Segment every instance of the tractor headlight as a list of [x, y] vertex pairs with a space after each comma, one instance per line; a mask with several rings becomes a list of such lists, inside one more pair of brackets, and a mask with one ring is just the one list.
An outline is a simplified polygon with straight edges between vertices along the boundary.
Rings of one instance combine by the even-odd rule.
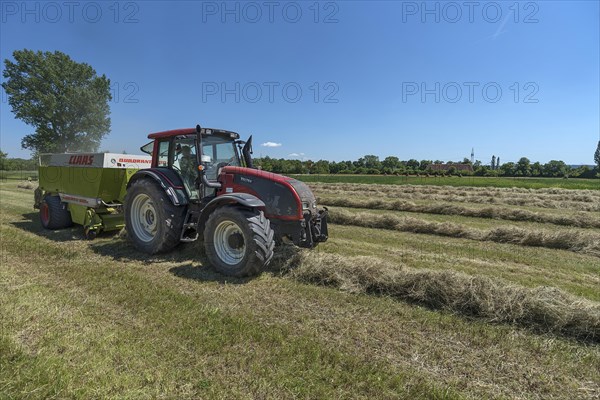
[[306, 202], [302, 202], [302, 209], [305, 210], [315, 209], [316, 207], [316, 202], [312, 201], [314, 202], [304, 201]]

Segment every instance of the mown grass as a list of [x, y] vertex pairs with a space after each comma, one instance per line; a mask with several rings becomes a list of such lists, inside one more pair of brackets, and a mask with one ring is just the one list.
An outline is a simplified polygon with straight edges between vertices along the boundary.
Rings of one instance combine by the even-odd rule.
[[[300, 278], [276, 269], [256, 279], [226, 279], [200, 264], [195, 246], [182, 246], [174, 253], [148, 259], [119, 237], [105, 236], [94, 242], [83, 241], [78, 228], [54, 233], [42, 231], [30, 206], [32, 192], [4, 184], [0, 188], [2, 263], [0, 270], [0, 356], [0, 384], [0, 398], [108, 398], [518, 398], [593, 398], [600, 393], [596, 372], [600, 367], [600, 350], [598, 346], [503, 323], [473, 320], [448, 310], [431, 310], [384, 295], [359, 295], [298, 282]], [[320, 248], [320, 252], [380, 251], [363, 246], [368, 241], [384, 243], [374, 235], [381, 233], [392, 243], [382, 257], [411, 246], [404, 237], [427, 243], [429, 239], [458, 242], [467, 240], [332, 225], [332, 239]], [[581, 263], [590, 256], [538, 248], [523, 248], [527, 263], [515, 267], [548, 270], [548, 281], [578, 286], [576, 281], [569, 281], [553, 253], [573, 256], [573, 275], [583, 280], [597, 273], [597, 265]], [[511, 255], [511, 244], [472, 242], [475, 250], [494, 245]], [[582, 292], [590, 288], [581, 282]]]
[[[432, 207], [453, 207], [464, 208], [476, 213], [480, 212], [484, 213], [486, 209], [493, 208], [496, 213], [502, 212], [519, 214], [524, 212], [529, 213], [539, 214], [553, 218], [586, 219], [595, 220], [599, 218], [598, 211], [584, 211], [574, 208], [555, 208], [541, 207], [537, 207], [533, 205], [526, 205], [522, 206], [503, 204], [477, 203], [465, 201], [460, 202], [452, 201], [440, 196], [435, 196], [435, 198], [427, 198], [423, 195], [421, 199], [412, 198], [408, 199], [401, 195], [387, 195], [363, 193], [349, 193], [345, 191], [316, 189], [312, 189], [317, 198], [325, 200], [332, 199], [337, 202], [342, 200], [356, 201], [379, 201], [387, 203], [404, 202], [410, 207], [423, 207], [424, 209]], [[568, 204], [579, 204], [574, 202]], [[563, 206], [568, 205], [563, 202]]]
[[600, 233], [572, 229], [552, 230], [543, 230], [513, 226], [500, 226], [490, 229], [483, 229], [473, 228], [465, 224], [431, 221], [423, 218], [419, 218], [395, 215], [391, 213], [380, 213], [368, 211], [358, 212], [339, 208], [330, 210], [331, 223], [371, 228], [396, 230], [398, 231], [469, 239], [474, 240], [518, 244], [524, 246], [543, 247], [551, 249], [560, 249], [589, 254], [600, 258]]
[[427, 235], [351, 226], [331, 225], [331, 234], [336, 240], [325, 244], [319, 251], [348, 256], [366, 256], [378, 260], [383, 259], [417, 269], [434, 269], [463, 272], [473, 276], [477, 275], [498, 278], [523, 286], [533, 288], [541, 286], [556, 287], [578, 296], [600, 302], [600, 266], [596, 257], [565, 251], [490, 242], [480, 242], [466, 239]]
[[[437, 201], [465, 203], [472, 205], [503, 205], [523, 207], [534, 207], [546, 209], [564, 209], [591, 212], [600, 212], [600, 192], [590, 190], [578, 191], [563, 189], [524, 189], [506, 188], [502, 189], [476, 188], [463, 188], [405, 185], [377, 185], [355, 184], [314, 184], [310, 185], [317, 195], [323, 195], [343, 197], [358, 197], [365, 196], [398, 200]], [[558, 193], [546, 193], [545, 190], [558, 191]]]
[[504, 322], [520, 325], [546, 332], [552, 332], [600, 343], [600, 303], [587, 301], [554, 288], [537, 288], [533, 290], [508, 284], [500, 280], [494, 280], [479, 276], [471, 276], [451, 271], [413, 270], [391, 262], [382, 260], [376, 261], [368, 257], [357, 257], [322, 255], [304, 251], [296, 252], [284, 261], [295, 278], [320, 285], [333, 286], [356, 293], [383, 295], [426, 305], [435, 309], [449, 310], [458, 314], [482, 318], [490, 322]]
[[[411, 373], [397, 371], [393, 374], [383, 366], [364, 357], [345, 353], [321, 344], [310, 335], [297, 334], [284, 324], [270, 325], [266, 330], [263, 323], [247, 313], [223, 312], [201, 290], [191, 297], [168, 285], [151, 284], [142, 272], [123, 269], [124, 264], [107, 261], [76, 248], [66, 254], [63, 244], [32, 242], [34, 236], [10, 227], [3, 232], [3, 263], [9, 267], [2, 270], [2, 332], [1, 350], [4, 367], [0, 371], [0, 387], [6, 395], [31, 398], [66, 397], [174, 397], [183, 398], [212, 397], [330, 397], [356, 395], [364, 397], [401, 395], [418, 398], [461, 398], [450, 390], [417, 378], [411, 380]], [[23, 283], [23, 274], [32, 259], [39, 269], [27, 275], [27, 283]], [[42, 374], [49, 366], [60, 379], [54, 380]], [[34, 252], [37, 256], [22, 260], [23, 255]]]
[[338, 175], [291, 175], [295, 178], [307, 182], [344, 183], [399, 185], [407, 184], [416, 185], [464, 186], [467, 187], [497, 187], [508, 188], [512, 187], [537, 189], [542, 188], [555, 188], [600, 190], [600, 179], [587, 179], [571, 178], [567, 179], [559, 178], [522, 178], [500, 177], [434, 177], [363, 175]]
[[575, 215], [562, 215], [529, 211], [521, 209], [502, 207], [469, 207], [446, 203], [417, 204], [401, 200], [392, 201], [388, 200], [353, 197], [318, 196], [318, 203], [327, 206], [335, 206], [382, 210], [401, 211], [449, 216], [462, 216], [487, 219], [500, 219], [510, 221], [522, 221], [553, 224], [557, 225], [587, 228], [600, 228], [600, 218], [595, 216], [587, 216], [580, 213]]

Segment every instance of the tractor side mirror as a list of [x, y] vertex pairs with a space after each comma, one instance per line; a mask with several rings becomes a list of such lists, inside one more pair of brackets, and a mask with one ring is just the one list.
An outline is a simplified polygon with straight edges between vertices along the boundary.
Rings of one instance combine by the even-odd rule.
[[248, 139], [244, 146], [242, 150], [242, 153], [246, 167], [250, 168], [254, 168], [252, 159], [251, 154], [253, 153], [252, 146], [252, 134]]

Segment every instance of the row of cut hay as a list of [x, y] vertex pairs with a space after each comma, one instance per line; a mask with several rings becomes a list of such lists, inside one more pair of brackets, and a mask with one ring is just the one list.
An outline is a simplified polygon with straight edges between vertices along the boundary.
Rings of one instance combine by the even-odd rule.
[[497, 207], [471, 208], [459, 205], [448, 203], [426, 204], [418, 205], [412, 202], [402, 200], [388, 201], [377, 199], [360, 199], [349, 197], [318, 197], [318, 203], [324, 205], [357, 208], [400, 211], [444, 215], [454, 215], [470, 217], [500, 219], [514, 221], [524, 221], [585, 228], [600, 228], [600, 218], [581, 215], [573, 215], [569, 216], [554, 214], [545, 214], [522, 209]]
[[[448, 199], [461, 202], [467, 201], [477, 203], [502, 203], [508, 201], [517, 205], [529, 205], [543, 203], [547, 202], [560, 205], [580, 205], [586, 207], [590, 205], [598, 205], [600, 199], [590, 198], [584, 199], [580, 197], [578, 201], [573, 198], [566, 197], [561, 200], [543, 195], [529, 195], [505, 193], [506, 194], [482, 193], [472, 193], [460, 191], [446, 192], [430, 192], [391, 190], [380, 190], [373, 187], [366, 187], [359, 190], [349, 190], [337, 187], [329, 187], [311, 186], [312, 190], [316, 192], [323, 192], [350, 195], [375, 195], [393, 198], [438, 199]], [[555, 208], [555, 206], [549, 206]]]
[[588, 201], [600, 199], [600, 182], [599, 180], [598, 190], [580, 189], [582, 190], [550, 188], [537, 189], [527, 188], [474, 187], [464, 186], [415, 185], [396, 185], [353, 183], [311, 183], [310, 186], [337, 188], [350, 191], [354, 191], [375, 190], [385, 192], [419, 193], [434, 194], [449, 194], [476, 195], [480, 194], [487, 195], [500, 195], [507, 194], [511, 196], [543, 196], [546, 198], [553, 198], [557, 200]]
[[[466, 196], [462, 195], [445, 195], [416, 193], [393, 193], [370, 190], [368, 191], [362, 191], [356, 194], [364, 196], [393, 199], [414, 200], [441, 201], [450, 202], [497, 205], [496, 204], [524, 207], [522, 206], [551, 209], [563, 209], [579, 211], [594, 212], [600, 211], [600, 201], [596, 202], [582, 202], [560, 201], [533, 199], [522, 197]], [[346, 197], [356, 195], [352, 192], [338, 189], [319, 188], [313, 187], [313, 192], [318, 195], [337, 196], [341, 196]]]
[[319, 185], [314, 185], [315, 190], [326, 189], [341, 190], [347, 192], [360, 192], [365, 193], [372, 192], [403, 195], [412, 193], [419, 194], [447, 196], [478, 197], [476, 196], [489, 197], [496, 197], [521, 198], [533, 200], [581, 202], [586, 203], [600, 201], [600, 191], [583, 190], [579, 191], [573, 190], [566, 194], [559, 194], [559, 195], [543, 193], [532, 190], [524, 193], [519, 192], [503, 191], [495, 189], [477, 190], [479, 191], [468, 190], [464, 187], [427, 187], [396, 185], [374, 185], [364, 184], [340, 185], [338, 184], [329, 186]]
[[348, 192], [355, 192], [368, 193], [372, 192], [401, 195], [408, 194], [420, 194], [446, 196], [479, 197], [477, 196], [500, 198], [504, 197], [516, 199], [517, 198], [531, 200], [556, 201], [578, 202], [587, 203], [600, 202], [600, 191], [586, 190], [570, 190], [566, 193], [558, 194], [553, 194], [539, 191], [542, 189], [531, 189], [527, 192], [516, 192], [499, 190], [499, 188], [484, 188], [484, 190], [466, 190], [473, 188], [463, 187], [416, 186], [404, 185], [356, 184], [333, 184], [328, 186], [321, 184], [310, 184], [315, 190], [324, 189], [340, 190]]
[[293, 250], [284, 248], [283, 255], [278, 254], [275, 260], [276, 268], [299, 281], [338, 288], [350, 292], [386, 296], [466, 316], [479, 318], [492, 323], [506, 323], [534, 329], [539, 332], [551, 333], [593, 342], [600, 342], [600, 304], [577, 297], [555, 288], [541, 287], [532, 289], [510, 284], [500, 279], [493, 279], [450, 271], [416, 270], [378, 259], [363, 256], [353, 257]]
[[600, 257], [600, 234], [570, 230], [542, 230], [526, 229], [515, 227], [502, 226], [489, 230], [484, 230], [472, 228], [457, 223], [428, 221], [411, 217], [402, 217], [394, 215], [363, 212], [354, 213], [341, 209], [330, 210], [330, 221], [335, 224], [347, 225], [381, 229], [385, 229], [458, 238], [464, 238], [481, 241], [489, 241], [501, 243], [509, 243], [518, 245], [567, 250]]

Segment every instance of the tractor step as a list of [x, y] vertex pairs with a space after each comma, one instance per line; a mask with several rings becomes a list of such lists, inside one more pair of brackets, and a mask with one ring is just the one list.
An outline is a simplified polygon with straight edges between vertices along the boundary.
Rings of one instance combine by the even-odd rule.
[[182, 234], [180, 240], [180, 241], [185, 242], [192, 242], [197, 240], [199, 236], [199, 235], [196, 229], [197, 225], [197, 223], [186, 223], [183, 225]]
[[180, 238], [180, 242], [192, 242], [197, 240], [199, 236], [197, 229], [198, 219], [199, 213], [188, 210], [184, 220], [184, 222]]

